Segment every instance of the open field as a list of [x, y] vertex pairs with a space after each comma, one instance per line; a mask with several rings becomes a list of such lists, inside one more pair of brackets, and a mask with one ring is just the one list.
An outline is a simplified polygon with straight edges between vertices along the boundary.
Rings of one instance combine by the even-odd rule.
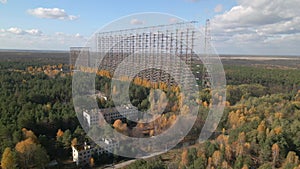
[[242, 56], [236, 55], [221, 55], [220, 57], [224, 65], [236, 65], [255, 66], [259, 66], [268, 67], [279, 68], [288, 69], [286, 68], [293, 69], [300, 69], [300, 57], [294, 56], [252, 56], [240, 55]]

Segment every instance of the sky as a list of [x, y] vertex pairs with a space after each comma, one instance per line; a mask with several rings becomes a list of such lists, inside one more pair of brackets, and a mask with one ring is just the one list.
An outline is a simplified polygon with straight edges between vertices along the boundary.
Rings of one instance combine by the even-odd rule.
[[[190, 21], [195, 20], [200, 22], [200, 25], [204, 26], [206, 18], [211, 20], [211, 30], [212, 42], [218, 53], [223, 54], [244, 54], [267, 55], [300, 55], [300, 0], [190, 0], [153, 0], [149, 1], [133, 0], [112, 0], [108, 1], [92, 0], [87, 1], [79, 0], [28, 0], [24, 1], [18, 0], [0, 0], [0, 49], [21, 49], [44, 50], [67, 50], [72, 46], [84, 46], [85, 42], [97, 31], [105, 25], [121, 17], [136, 13], [149, 12], [159, 12], [171, 14]], [[144, 26], [145, 22], [142, 17], [137, 19], [133, 18], [128, 24]]]

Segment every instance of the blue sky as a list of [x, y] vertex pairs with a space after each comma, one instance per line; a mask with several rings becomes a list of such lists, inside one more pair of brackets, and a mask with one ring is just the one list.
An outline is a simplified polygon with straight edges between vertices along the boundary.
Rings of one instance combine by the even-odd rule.
[[284, 0], [254, 0], [250, 2], [245, 0], [154, 0], [150, 1], [132, 0], [119, 0], [101, 1], [91, 0], [87, 1], [61, 0], [0, 0], [0, 49], [36, 49], [59, 50], [67, 50], [71, 46], [82, 46], [88, 38], [96, 31], [104, 25], [119, 18], [130, 14], [144, 12], [160, 12], [172, 14], [187, 20], [199, 20], [203, 25], [206, 18], [212, 19], [212, 31], [213, 41], [218, 52], [232, 54], [279, 54], [298, 55], [300, 51], [298, 48], [300, 40], [300, 28], [299, 0], [290, 0], [287, 2]]

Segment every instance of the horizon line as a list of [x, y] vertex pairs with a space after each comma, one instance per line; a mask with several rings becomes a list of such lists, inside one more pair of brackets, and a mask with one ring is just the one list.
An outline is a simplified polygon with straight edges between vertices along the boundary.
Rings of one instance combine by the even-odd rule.
[[[56, 53], [58, 52], [69, 53], [70, 51], [71, 50], [66, 50], [50, 49], [1, 49], [0, 47], [0, 52], [48, 52], [46, 53], [52, 52]], [[255, 57], [262, 56], [270, 56], [276, 57], [276, 56], [280, 57], [284, 56], [289, 57], [289, 56], [294, 57], [300, 57], [300, 55], [294, 54], [284, 54], [279, 55], [273, 54], [249, 54], [235, 53], [231, 54], [227, 53], [222, 53], [224, 54], [217, 54], [220, 56], [251, 56]]]

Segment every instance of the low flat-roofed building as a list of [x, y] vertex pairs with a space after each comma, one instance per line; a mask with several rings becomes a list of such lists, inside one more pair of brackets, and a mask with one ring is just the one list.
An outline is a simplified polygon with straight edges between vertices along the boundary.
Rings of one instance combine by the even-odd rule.
[[[101, 109], [97, 110], [97, 109], [88, 110], [84, 110], [83, 113], [84, 120], [86, 121], [89, 128], [90, 128], [95, 125], [99, 125], [100, 116], [100, 112], [102, 114], [104, 118], [108, 123], [112, 123], [116, 120], [119, 119], [123, 119], [127, 118], [128, 119], [132, 119], [137, 120], [138, 116], [138, 110], [132, 107], [126, 106], [122, 106], [117, 109], [118, 108], [111, 108]], [[117, 110], [121, 110], [121, 112], [120, 112]]]
[[119, 146], [119, 142], [112, 139], [102, 139], [101, 142], [103, 144], [98, 143], [102, 146], [100, 146], [94, 143], [86, 143], [85, 141], [84, 145], [78, 145], [72, 146], [72, 154], [73, 162], [76, 162], [76, 165], [84, 165], [89, 164], [90, 160], [95, 153], [99, 155], [106, 153], [113, 152], [115, 148], [118, 148]]

